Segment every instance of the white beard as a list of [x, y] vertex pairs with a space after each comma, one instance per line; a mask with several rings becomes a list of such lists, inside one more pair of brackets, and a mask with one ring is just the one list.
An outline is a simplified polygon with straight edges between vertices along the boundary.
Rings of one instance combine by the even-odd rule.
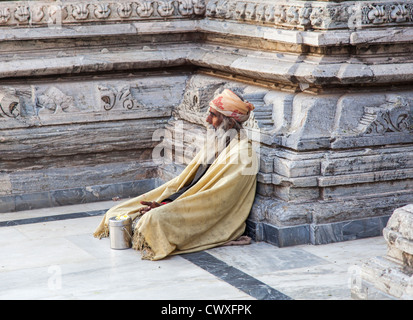
[[205, 162], [206, 160], [208, 164], [211, 164], [216, 158], [227, 146], [228, 141], [234, 138], [230, 135], [236, 133], [236, 131], [232, 129], [230, 130], [225, 130], [225, 124], [222, 122], [216, 129], [210, 124], [206, 124], [207, 130], [205, 145], [207, 150]]

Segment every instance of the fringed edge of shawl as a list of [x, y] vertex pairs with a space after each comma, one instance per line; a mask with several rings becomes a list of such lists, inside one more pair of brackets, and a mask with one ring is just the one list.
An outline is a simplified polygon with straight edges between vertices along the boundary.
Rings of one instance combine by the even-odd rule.
[[153, 260], [155, 254], [151, 248], [147, 243], [145, 240], [144, 236], [139, 232], [135, 232], [133, 235], [132, 242], [132, 248], [136, 250], [141, 252], [142, 258], [144, 260]]
[[106, 226], [104, 226], [103, 230], [99, 231], [97, 231], [92, 235], [96, 238], [101, 239], [107, 237], [109, 237], [109, 228]]

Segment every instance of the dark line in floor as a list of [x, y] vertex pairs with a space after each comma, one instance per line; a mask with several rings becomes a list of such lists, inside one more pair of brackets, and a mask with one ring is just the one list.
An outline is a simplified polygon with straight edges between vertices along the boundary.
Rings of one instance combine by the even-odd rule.
[[204, 251], [191, 253], [181, 255], [182, 257], [224, 281], [258, 300], [293, 300], [290, 297], [273, 288], [251, 276], [236, 268], [231, 266], [208, 253]]
[[98, 210], [94, 211], [82, 212], [63, 214], [55, 215], [29, 218], [13, 220], [4, 221], [0, 221], [0, 227], [7, 227], [21, 225], [38, 223], [56, 221], [72, 219], [88, 217], [96, 216], [105, 214], [107, 210]]

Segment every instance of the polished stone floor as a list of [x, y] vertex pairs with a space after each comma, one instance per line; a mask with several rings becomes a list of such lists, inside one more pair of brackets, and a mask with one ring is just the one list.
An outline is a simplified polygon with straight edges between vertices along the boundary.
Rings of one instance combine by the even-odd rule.
[[54, 208], [0, 214], [0, 299], [90, 299], [191, 300], [249, 300], [253, 299], [336, 300], [350, 299], [350, 287], [352, 276], [360, 265], [372, 257], [385, 255], [386, 245], [382, 237], [371, 238], [324, 245], [302, 245], [293, 247], [279, 248], [266, 243], [254, 243], [244, 246], [220, 247], [193, 254], [169, 257], [160, 261], [141, 260], [139, 253], [131, 249], [123, 250], [111, 250], [109, 239], [94, 239], [92, 234], [102, 217], [103, 212], [116, 203], [109, 201]]

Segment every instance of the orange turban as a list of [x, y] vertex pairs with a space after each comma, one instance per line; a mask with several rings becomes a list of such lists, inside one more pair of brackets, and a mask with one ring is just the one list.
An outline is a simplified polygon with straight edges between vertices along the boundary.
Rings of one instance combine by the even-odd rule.
[[247, 101], [242, 101], [235, 93], [228, 89], [226, 89], [209, 103], [210, 107], [224, 115], [233, 118], [240, 123], [248, 120], [251, 110], [254, 110], [254, 106]]

